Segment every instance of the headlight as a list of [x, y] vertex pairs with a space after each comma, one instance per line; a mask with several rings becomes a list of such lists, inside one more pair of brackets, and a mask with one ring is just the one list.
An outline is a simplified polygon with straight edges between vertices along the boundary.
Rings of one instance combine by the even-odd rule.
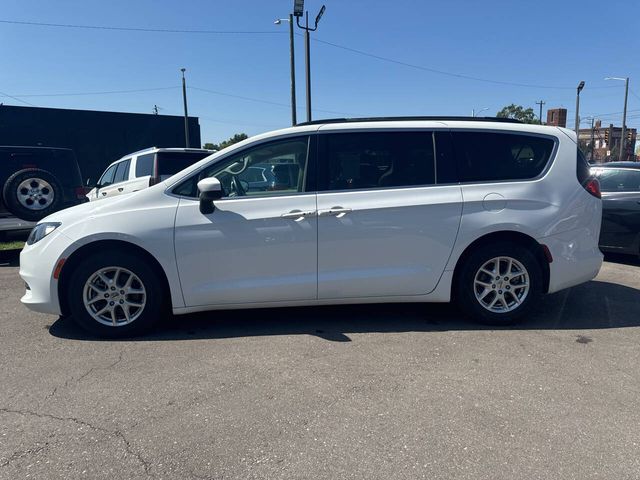
[[46, 236], [53, 232], [57, 228], [62, 224], [58, 222], [46, 222], [37, 225], [33, 228], [27, 240], [27, 245], [31, 245], [36, 243]]

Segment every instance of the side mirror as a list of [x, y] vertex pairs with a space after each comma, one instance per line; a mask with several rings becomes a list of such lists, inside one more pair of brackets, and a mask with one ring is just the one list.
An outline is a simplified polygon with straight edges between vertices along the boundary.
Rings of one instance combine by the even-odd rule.
[[196, 184], [200, 193], [199, 197], [200, 203], [199, 209], [202, 214], [209, 214], [213, 213], [215, 209], [214, 200], [217, 200], [223, 197], [222, 185], [218, 179], [214, 177], [210, 177], [201, 180]]

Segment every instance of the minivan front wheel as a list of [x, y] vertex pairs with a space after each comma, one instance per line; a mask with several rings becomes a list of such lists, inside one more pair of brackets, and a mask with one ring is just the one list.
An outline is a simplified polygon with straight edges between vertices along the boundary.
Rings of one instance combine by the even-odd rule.
[[68, 289], [68, 300], [72, 318], [83, 328], [96, 335], [113, 338], [134, 336], [149, 330], [162, 314], [163, 300], [162, 286], [153, 270], [143, 261], [127, 253], [104, 252], [91, 256], [80, 263], [72, 274]]
[[469, 256], [461, 268], [456, 291], [457, 302], [463, 311], [472, 318], [484, 323], [503, 325], [511, 324], [528, 313], [542, 293], [542, 271], [536, 258], [530, 250], [522, 246], [508, 243], [495, 243], [497, 244], [483, 246]]

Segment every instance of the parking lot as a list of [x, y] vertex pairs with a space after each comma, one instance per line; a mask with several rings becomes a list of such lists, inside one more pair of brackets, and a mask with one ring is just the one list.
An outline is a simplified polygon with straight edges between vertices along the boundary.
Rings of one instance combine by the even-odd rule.
[[640, 369], [640, 263], [616, 258], [605, 264], [599, 276], [588, 284], [544, 298], [533, 317], [515, 328], [493, 329], [468, 323], [449, 305], [395, 305], [214, 312], [170, 319], [154, 335], [127, 341], [97, 341], [86, 336], [68, 320], [28, 312], [18, 301], [24, 290], [14, 263], [0, 268], [0, 310], [2, 330], [0, 408], [0, 478], [198, 478], [323, 479], [352, 478], [623, 479], [640, 478]]

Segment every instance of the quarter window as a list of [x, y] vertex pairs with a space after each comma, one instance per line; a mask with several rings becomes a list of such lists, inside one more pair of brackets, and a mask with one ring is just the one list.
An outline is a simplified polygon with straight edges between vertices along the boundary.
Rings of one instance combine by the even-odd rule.
[[181, 184], [173, 192], [177, 194], [193, 197], [198, 196], [197, 183], [201, 178], [215, 177], [221, 182], [225, 196], [231, 197], [257, 196], [290, 194], [304, 191], [307, 166], [309, 136], [269, 143], [248, 149], [205, 168], [200, 175], [196, 175]]
[[364, 132], [362, 133], [338, 133], [321, 135], [321, 164], [323, 164], [325, 179], [323, 186], [328, 190], [341, 190], [430, 185], [435, 182], [433, 137], [431, 132]]
[[554, 141], [548, 138], [536, 136], [507, 133], [487, 132], [454, 132], [452, 134], [460, 178], [464, 182], [519, 180], [535, 178], [543, 172], [550, 159], [554, 146]]

